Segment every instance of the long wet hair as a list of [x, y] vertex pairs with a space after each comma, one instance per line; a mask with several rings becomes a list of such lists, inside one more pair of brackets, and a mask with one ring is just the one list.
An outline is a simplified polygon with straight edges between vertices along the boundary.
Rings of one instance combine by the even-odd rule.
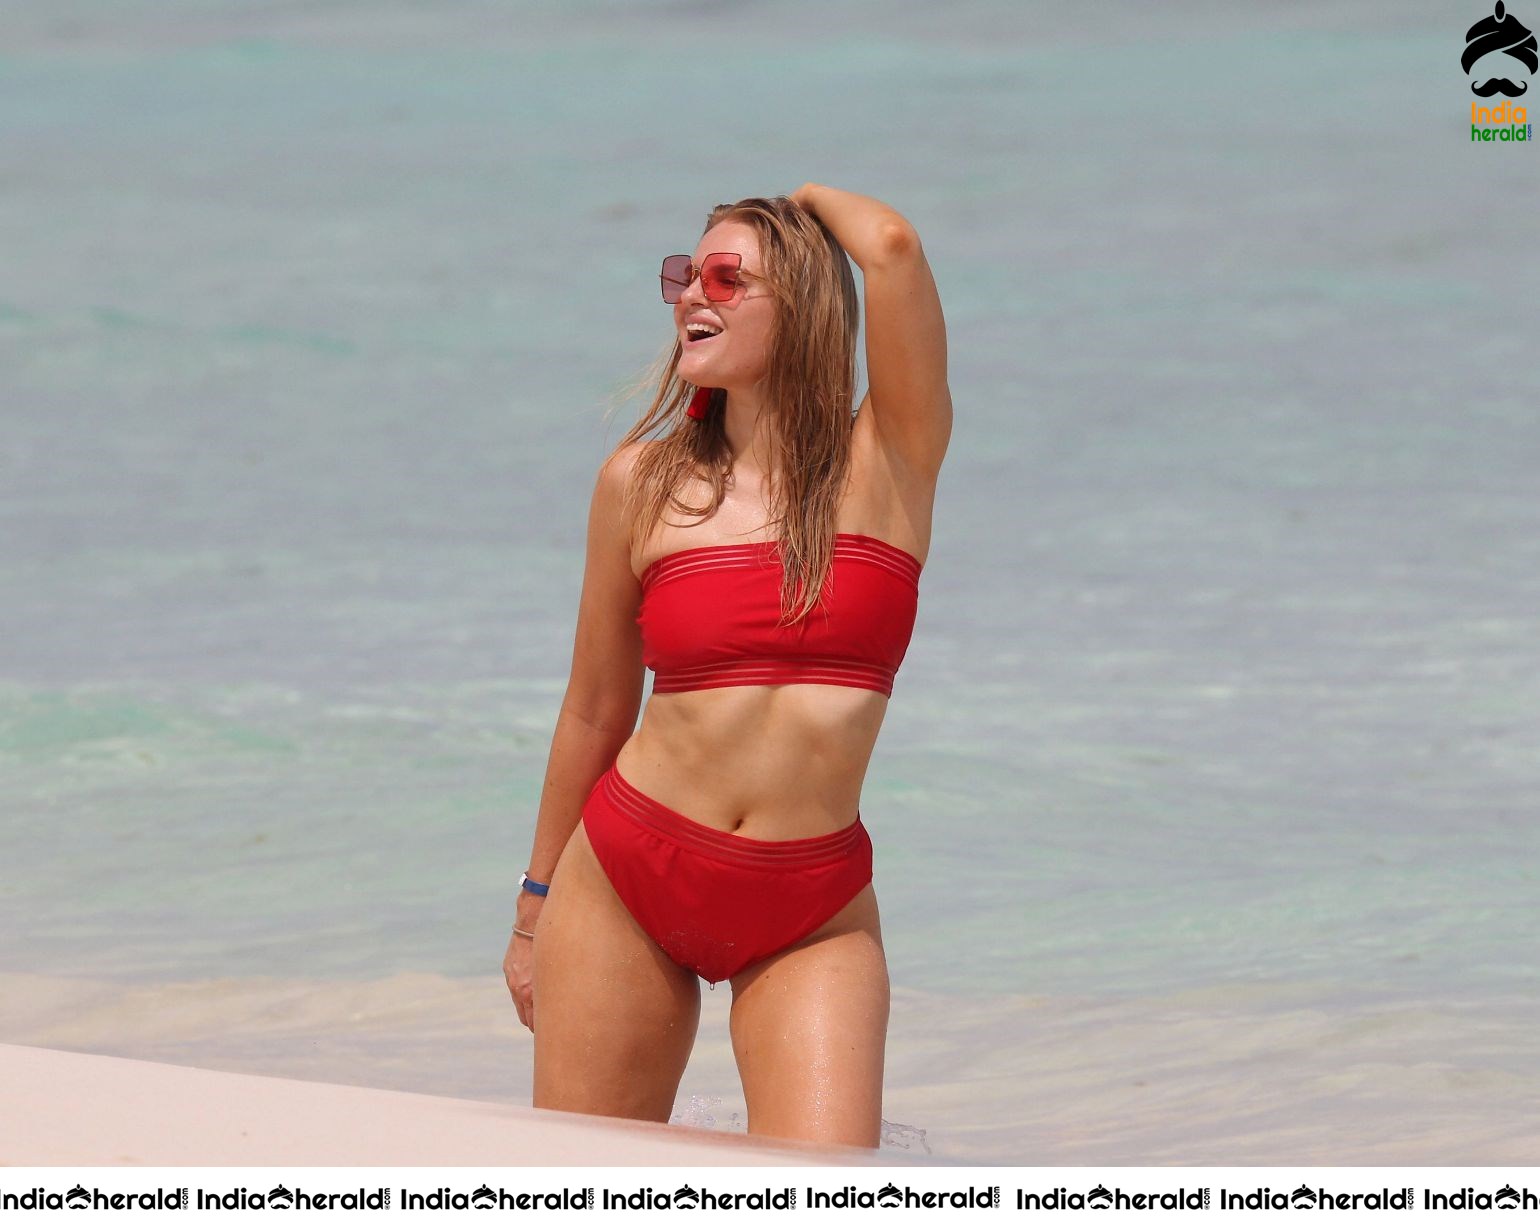
[[[711, 209], [702, 234], [728, 220], [750, 226], [757, 234], [766, 283], [778, 302], [763, 383], [765, 411], [771, 415], [772, 461], [767, 478], [769, 508], [784, 566], [781, 625], [803, 618], [817, 606], [831, 565], [840, 497], [848, 480], [853, 429], [859, 303], [849, 257], [825, 224], [785, 196], [747, 198]], [[641, 451], [625, 494], [625, 513], [632, 526], [628, 546], [647, 539], [671, 506], [683, 514], [709, 518], [723, 503], [731, 461], [725, 430], [726, 389], [714, 389], [706, 418], [692, 420], [685, 411], [697, 388], [676, 375], [683, 344], [676, 335], [670, 347], [627, 389], [626, 396], [655, 385], [652, 403], [614, 449], [618, 452], [664, 425], [670, 429]], [[687, 506], [678, 495], [692, 477], [709, 482], [712, 496], [700, 507]]]

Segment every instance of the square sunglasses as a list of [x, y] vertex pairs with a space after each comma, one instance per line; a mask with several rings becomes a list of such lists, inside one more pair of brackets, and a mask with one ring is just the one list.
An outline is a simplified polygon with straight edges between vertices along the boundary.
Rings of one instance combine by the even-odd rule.
[[672, 255], [664, 259], [660, 276], [663, 301], [668, 304], [677, 304], [697, 275], [701, 278], [703, 293], [709, 302], [723, 302], [731, 299], [743, 278], [756, 279], [756, 275], [744, 272], [741, 267], [741, 256], [736, 253], [711, 253], [706, 256], [700, 266], [696, 266], [689, 254]]

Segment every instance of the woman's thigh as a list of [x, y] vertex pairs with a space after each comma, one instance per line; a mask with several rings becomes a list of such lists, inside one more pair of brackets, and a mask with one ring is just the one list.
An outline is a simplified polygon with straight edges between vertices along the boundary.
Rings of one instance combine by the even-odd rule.
[[822, 1142], [876, 1147], [880, 1141], [883, 1069], [889, 1008], [889, 983], [874, 890], [870, 885], [813, 936], [733, 977], [732, 1040], [748, 1106], [749, 1133]]
[[581, 822], [560, 857], [535, 930], [533, 986], [534, 1010], [534, 1106], [667, 1122], [697, 1030], [700, 1004], [698, 977], [674, 964], [639, 926], [616, 894], [594, 855]]

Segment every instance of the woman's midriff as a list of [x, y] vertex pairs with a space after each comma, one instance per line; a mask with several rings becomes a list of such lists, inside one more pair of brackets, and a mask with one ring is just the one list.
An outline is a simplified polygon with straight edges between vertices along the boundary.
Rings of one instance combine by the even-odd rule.
[[654, 800], [702, 824], [748, 838], [767, 840], [797, 839], [829, 834], [849, 826], [857, 817], [861, 787], [889, 699], [883, 693], [847, 687], [798, 684], [774, 687], [730, 687], [650, 696], [638, 728], [619, 751], [615, 766], [626, 781]]

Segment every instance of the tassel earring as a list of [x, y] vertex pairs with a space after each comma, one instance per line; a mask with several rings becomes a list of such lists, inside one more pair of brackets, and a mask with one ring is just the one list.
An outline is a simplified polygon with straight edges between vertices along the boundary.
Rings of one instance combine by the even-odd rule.
[[695, 392], [687, 411], [688, 416], [693, 419], [702, 420], [706, 418], [709, 410], [711, 396], [713, 389], [702, 387]]

